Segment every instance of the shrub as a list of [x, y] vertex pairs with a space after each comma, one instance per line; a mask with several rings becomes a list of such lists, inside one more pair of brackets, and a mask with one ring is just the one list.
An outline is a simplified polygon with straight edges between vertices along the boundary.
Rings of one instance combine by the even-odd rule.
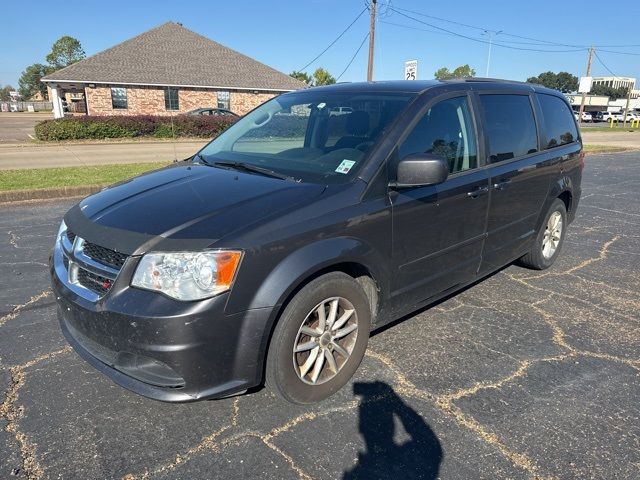
[[82, 116], [42, 121], [35, 126], [35, 133], [38, 140], [51, 141], [89, 139], [144, 137], [170, 138], [173, 136], [214, 138], [236, 121], [235, 117], [198, 116], [180, 115], [174, 117], [143, 115], [139, 116]]

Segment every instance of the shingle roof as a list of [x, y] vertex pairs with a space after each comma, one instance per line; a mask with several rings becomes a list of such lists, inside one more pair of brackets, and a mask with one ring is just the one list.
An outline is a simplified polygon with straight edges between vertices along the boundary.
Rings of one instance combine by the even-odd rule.
[[78, 82], [217, 87], [266, 90], [295, 90], [305, 86], [302, 82], [242, 54], [187, 29], [178, 23], [168, 22], [76, 63], [43, 77], [44, 81]]

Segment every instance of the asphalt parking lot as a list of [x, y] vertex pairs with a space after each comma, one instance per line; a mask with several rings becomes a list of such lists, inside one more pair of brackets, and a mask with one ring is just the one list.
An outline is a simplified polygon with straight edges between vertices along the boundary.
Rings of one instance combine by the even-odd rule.
[[29, 141], [34, 134], [34, 128], [35, 124], [43, 120], [54, 118], [51, 112], [27, 112], [0, 112], [0, 144], [7, 143], [20, 143]]
[[640, 153], [588, 156], [578, 217], [570, 229], [562, 256], [551, 270], [541, 273], [512, 266], [440, 304], [373, 335], [364, 361], [353, 382], [332, 398], [314, 407], [295, 407], [279, 400], [268, 391], [222, 400], [179, 405], [163, 404], [128, 393], [94, 370], [67, 347], [57, 325], [45, 262], [61, 217], [72, 202], [0, 206], [0, 376], [0, 478], [128, 479], [273, 478], [279, 479], [472, 478], [640, 478], [640, 187]]

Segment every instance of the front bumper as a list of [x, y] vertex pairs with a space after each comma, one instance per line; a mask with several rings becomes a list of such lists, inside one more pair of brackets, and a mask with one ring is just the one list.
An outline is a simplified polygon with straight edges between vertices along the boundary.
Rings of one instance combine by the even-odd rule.
[[[224, 312], [228, 294], [196, 302], [182, 302], [173, 300], [157, 293], [136, 289], [117, 281], [109, 293], [95, 302], [82, 297], [61, 281], [55, 270], [55, 251], [50, 263], [53, 290], [58, 304], [58, 316], [64, 335], [80, 356], [121, 386], [147, 397], [168, 402], [184, 402], [228, 396], [258, 385], [261, 381], [271, 308], [250, 310], [226, 316]], [[124, 264], [122, 274], [136, 266]]]

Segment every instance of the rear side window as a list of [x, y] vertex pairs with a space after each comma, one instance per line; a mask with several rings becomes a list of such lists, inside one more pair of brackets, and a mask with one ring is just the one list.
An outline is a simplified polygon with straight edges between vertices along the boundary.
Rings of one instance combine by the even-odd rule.
[[[551, 148], [573, 142], [577, 140], [578, 136], [576, 125], [571, 110], [563, 100], [555, 96], [543, 94], [538, 95], [543, 115], [547, 142], [545, 148]], [[595, 112], [593, 116], [598, 116]]]
[[479, 95], [483, 106], [489, 143], [489, 162], [494, 163], [511, 159], [537, 152], [538, 144], [536, 126], [530, 100], [528, 95]]

